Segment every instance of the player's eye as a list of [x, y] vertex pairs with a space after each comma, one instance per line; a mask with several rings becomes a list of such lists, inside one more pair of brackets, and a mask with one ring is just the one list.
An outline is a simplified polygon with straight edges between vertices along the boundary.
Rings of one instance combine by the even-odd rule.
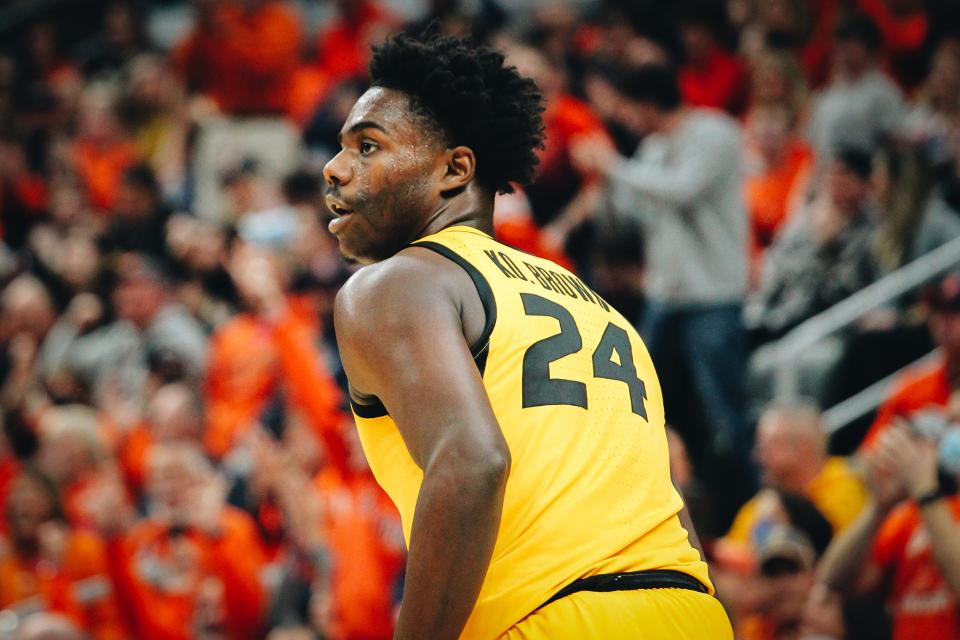
[[377, 149], [377, 145], [369, 141], [361, 141], [359, 148], [361, 155], [368, 155]]

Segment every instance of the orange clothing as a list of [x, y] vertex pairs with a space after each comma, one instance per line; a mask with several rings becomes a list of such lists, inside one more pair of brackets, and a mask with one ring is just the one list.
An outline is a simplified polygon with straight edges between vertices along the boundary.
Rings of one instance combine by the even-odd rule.
[[587, 104], [568, 94], [561, 94], [551, 99], [546, 105], [543, 117], [545, 131], [544, 148], [540, 150], [537, 180], [553, 180], [565, 178], [574, 171], [569, 154], [571, 141], [578, 136], [588, 136], [605, 133], [605, 127], [599, 118]]
[[[9, 233], [5, 232], [4, 223], [14, 216], [21, 216], [28, 214], [28, 219], [41, 214], [46, 207], [47, 199], [47, 186], [44, 180], [38, 176], [27, 174], [18, 178], [11, 180], [0, 177], [0, 240], [5, 240], [10, 245]], [[17, 226], [29, 223], [28, 220], [21, 220]]]
[[749, 615], [738, 621], [736, 632], [736, 638], [739, 640], [776, 640], [777, 626], [770, 618], [759, 615]]
[[198, 636], [197, 621], [205, 619], [209, 625], [223, 624], [228, 640], [251, 640], [259, 637], [266, 598], [259, 578], [264, 563], [254, 524], [247, 514], [227, 506], [222, 515], [219, 535], [215, 536], [189, 529], [180, 535], [173, 535], [169, 529], [150, 520], [142, 521], [126, 536], [108, 541], [109, 571], [120, 603], [135, 637], [141, 640], [191, 640]]
[[789, 213], [788, 206], [792, 199], [798, 186], [802, 183], [812, 163], [813, 154], [809, 146], [798, 140], [794, 140], [789, 143], [782, 162], [775, 166], [767, 168], [764, 172], [749, 176], [745, 180], [744, 189], [745, 199], [751, 222], [753, 243], [755, 250], [761, 250], [771, 245], [775, 235]]
[[882, 35], [885, 44], [888, 50], [893, 53], [899, 53], [916, 50], [923, 45], [927, 35], [929, 23], [926, 13], [921, 9], [910, 14], [901, 16], [896, 14], [890, 9], [887, 0], [857, 0], [858, 8], [873, 20]]
[[326, 97], [330, 88], [330, 78], [313, 64], [301, 64], [292, 75], [287, 110], [288, 117], [303, 128], [308, 124], [318, 108]]
[[[96, 491], [98, 486], [103, 482], [110, 479], [110, 471], [105, 469], [90, 472], [61, 488], [61, 498], [64, 514], [68, 522], [75, 528], [90, 531], [96, 531], [95, 514], [91, 513], [88, 502], [91, 491]], [[127, 503], [132, 505], [130, 498], [126, 496]]]
[[816, 87], [826, 80], [829, 68], [829, 61], [833, 43], [833, 36], [839, 17], [839, 3], [835, 0], [815, 0], [809, 4], [814, 23], [812, 31], [809, 36], [800, 53], [800, 59], [808, 80]]
[[[923, 638], [936, 638], [940, 640], [960, 640], [960, 617], [957, 606], [957, 599], [935, 563], [929, 537], [922, 523], [920, 511], [912, 501], [898, 506], [883, 524], [874, 542], [872, 560], [891, 573], [892, 585], [889, 600], [893, 621], [893, 640], [913, 640]], [[960, 497], [954, 496], [947, 499], [954, 519], [960, 524]]]
[[393, 635], [392, 591], [405, 557], [400, 519], [397, 510], [370, 473], [352, 473], [347, 476], [332, 467], [328, 467], [314, 479], [314, 485], [324, 500], [326, 511], [326, 537], [335, 561], [333, 568], [333, 583], [334, 621], [330, 636], [334, 640], [388, 639]]
[[[13, 480], [18, 474], [20, 470], [20, 463], [16, 458], [8, 454], [8, 457], [4, 457], [0, 463], [0, 513], [6, 513], [6, 502], [8, 495], [9, 489]], [[0, 534], [6, 534], [7, 530], [7, 523], [6, 518], [0, 518]]]
[[316, 50], [316, 56], [319, 67], [328, 77], [333, 85], [342, 81], [355, 76], [366, 76], [370, 55], [370, 46], [381, 34], [384, 36], [398, 25], [390, 13], [377, 4], [369, 0], [358, 0], [357, 17], [356, 21], [348, 21], [342, 18], [335, 20], [319, 34]]
[[205, 384], [205, 394], [208, 404], [205, 446], [213, 456], [220, 458], [230, 450], [236, 438], [244, 433], [257, 421], [281, 383], [285, 383], [288, 393], [287, 402], [301, 409], [326, 444], [331, 457], [341, 460], [346, 456], [337, 430], [335, 439], [326, 427], [339, 427], [340, 391], [325, 368], [313, 342], [321, 329], [305, 299], [291, 299], [289, 312], [272, 325], [249, 313], [236, 316], [217, 330], [211, 340], [210, 355]]
[[136, 162], [139, 158], [136, 144], [129, 140], [124, 140], [104, 146], [78, 139], [72, 146], [70, 154], [75, 169], [86, 188], [90, 202], [97, 209], [103, 212], [109, 211], [115, 201], [124, 171]]
[[89, 532], [74, 531], [69, 534], [62, 560], [59, 565], [42, 558], [27, 559], [16, 555], [11, 551], [0, 560], [0, 608], [51, 610], [71, 618], [97, 640], [112, 640], [130, 637], [122, 623], [112, 589], [107, 576], [105, 546], [97, 536]]
[[530, 216], [495, 220], [495, 236], [502, 242], [523, 251], [554, 262], [569, 270], [574, 270], [574, 266], [566, 254], [548, 247], [544, 240], [543, 233]]
[[264, 3], [249, 12], [238, 3], [219, 3], [211, 17], [201, 22], [194, 32], [178, 45], [173, 55], [174, 62], [192, 86], [209, 94], [223, 111], [231, 115], [277, 114], [286, 112], [292, 79], [298, 63], [301, 32], [297, 14], [283, 3], [274, 1]]
[[740, 106], [738, 102], [743, 96], [747, 74], [744, 66], [737, 58], [715, 46], [702, 66], [686, 64], [680, 68], [678, 77], [681, 93], [685, 102], [691, 105], [734, 111]]
[[154, 438], [147, 427], [142, 425], [129, 432], [121, 443], [118, 454], [118, 460], [123, 473], [126, 486], [136, 494], [140, 494], [143, 490], [145, 475], [147, 453], [154, 442]]
[[946, 364], [942, 359], [933, 363], [920, 366], [903, 374], [892, 393], [880, 408], [874, 422], [862, 443], [861, 448], [868, 448], [874, 444], [879, 436], [893, 421], [896, 416], [909, 417], [912, 413], [929, 407], [938, 408], [947, 407], [951, 391], [947, 375]]

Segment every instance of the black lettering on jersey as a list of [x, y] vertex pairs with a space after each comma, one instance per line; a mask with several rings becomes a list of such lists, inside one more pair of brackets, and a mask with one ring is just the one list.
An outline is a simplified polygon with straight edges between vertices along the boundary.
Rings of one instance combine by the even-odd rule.
[[503, 261], [518, 278], [527, 281], [527, 278], [519, 267], [509, 256], [502, 252], [499, 252], [499, 256]]
[[596, 303], [594, 298], [588, 287], [577, 278], [571, 275], [561, 274], [561, 275], [576, 291], [582, 299], [589, 302]]
[[[551, 405], [567, 405], [588, 408], [586, 385], [581, 381], [550, 377], [550, 363], [580, 351], [583, 347], [583, 339], [572, 313], [562, 305], [535, 294], [520, 293], [526, 316], [540, 316], [554, 318], [559, 324], [560, 332], [548, 336], [530, 345], [524, 355], [522, 369], [522, 404], [523, 408]], [[609, 321], [592, 355], [593, 377], [622, 382], [626, 384], [631, 412], [647, 421], [645, 383], [639, 378], [628, 331]]]
[[546, 270], [546, 276], [555, 291], [566, 295], [573, 298], [578, 298], [576, 293], [559, 273], [552, 271]]
[[591, 291], [592, 295], [595, 297], [597, 302], [604, 310], [609, 312], [611, 309], [610, 305], [599, 295], [595, 291]]
[[522, 293], [521, 297], [525, 313], [529, 316], [542, 316], [556, 319], [559, 325], [560, 332], [533, 343], [524, 354], [522, 369], [522, 404], [524, 408], [540, 406], [565, 405], [587, 408], [587, 389], [584, 382], [550, 377], [550, 363], [577, 352], [582, 348], [582, 338], [571, 313], [566, 308], [555, 302], [534, 294]]
[[[517, 276], [501, 263], [496, 253], [492, 250], [484, 250], [485, 254], [504, 275], [509, 278], [516, 278]], [[501, 256], [503, 255], [501, 252]], [[522, 279], [526, 279], [525, 277]]]
[[[638, 376], [628, 335], [623, 328], [609, 322], [593, 355], [593, 371], [595, 377], [619, 381], [627, 385], [632, 412], [646, 420], [647, 414], [645, 406], [646, 394], [645, 385]], [[612, 358], [615, 352], [618, 359]]]
[[553, 291], [553, 290], [548, 281], [544, 276], [543, 270], [525, 261], [524, 263], [528, 269], [533, 275], [541, 285], [544, 289], [548, 290]]

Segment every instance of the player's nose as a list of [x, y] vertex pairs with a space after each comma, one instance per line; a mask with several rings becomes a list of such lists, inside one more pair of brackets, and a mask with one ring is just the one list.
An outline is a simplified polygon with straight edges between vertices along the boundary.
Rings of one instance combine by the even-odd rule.
[[335, 186], [342, 185], [349, 182], [351, 172], [348, 159], [344, 149], [340, 151], [324, 165], [323, 173], [324, 179], [327, 184], [331, 186]]

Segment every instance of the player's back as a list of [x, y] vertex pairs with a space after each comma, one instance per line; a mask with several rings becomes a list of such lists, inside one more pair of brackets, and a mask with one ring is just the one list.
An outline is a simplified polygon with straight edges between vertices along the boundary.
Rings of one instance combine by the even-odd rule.
[[[512, 464], [505, 495], [502, 520], [492, 560], [476, 606], [462, 637], [494, 638], [574, 581], [590, 575], [660, 569], [682, 571], [710, 587], [706, 568], [676, 517], [683, 503], [670, 481], [661, 389], [649, 356], [636, 331], [623, 317], [573, 275], [557, 265], [502, 245], [478, 230], [457, 225], [414, 244], [441, 253], [463, 267], [475, 282], [487, 315], [487, 327], [474, 353], [494, 412], [510, 449]], [[360, 435], [373, 471], [399, 508], [408, 542], [422, 474], [410, 458], [394, 424], [382, 411], [356, 407]]]

